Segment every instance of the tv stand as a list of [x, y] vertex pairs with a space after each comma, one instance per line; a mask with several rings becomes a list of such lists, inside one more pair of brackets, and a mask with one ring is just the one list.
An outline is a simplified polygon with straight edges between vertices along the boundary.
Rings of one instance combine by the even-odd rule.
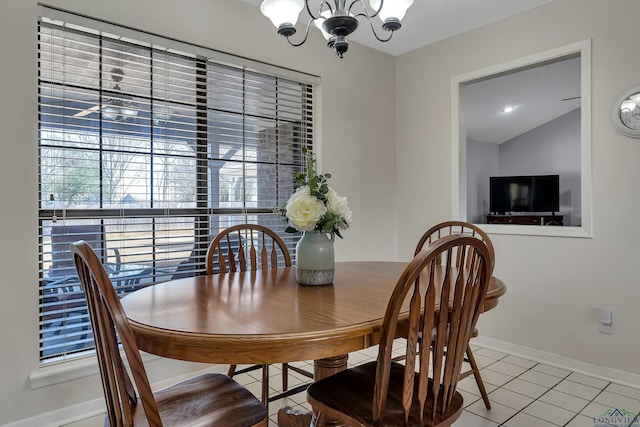
[[504, 224], [527, 225], [561, 226], [563, 226], [563, 219], [564, 215], [558, 215], [554, 214], [548, 215], [536, 215], [532, 214], [518, 215], [508, 215], [490, 214], [486, 216], [486, 224]]

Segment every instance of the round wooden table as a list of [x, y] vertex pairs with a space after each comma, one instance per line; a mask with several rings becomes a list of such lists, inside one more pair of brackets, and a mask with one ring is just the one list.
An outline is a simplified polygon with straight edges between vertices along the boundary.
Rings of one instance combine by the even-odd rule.
[[[347, 354], [377, 344], [387, 303], [397, 280], [408, 263], [401, 262], [343, 262], [336, 264], [334, 284], [326, 286], [304, 286], [296, 283], [294, 268], [263, 270], [185, 278], [162, 283], [135, 291], [121, 299], [141, 350], [169, 358], [198, 362], [228, 364], [270, 364], [314, 359], [314, 375], [317, 380], [347, 368]], [[292, 412], [287, 407], [279, 412], [279, 425], [293, 427], [309, 425], [310, 414]], [[506, 285], [494, 276], [491, 281], [484, 305], [485, 312], [496, 306], [499, 298], [506, 292]]]
[[[304, 286], [296, 283], [294, 268], [287, 268], [185, 278], [159, 284], [136, 291], [122, 298], [121, 302], [130, 321], [141, 350], [166, 357], [197, 362], [229, 364], [268, 364], [335, 357], [375, 345], [387, 303], [398, 278], [407, 264], [402, 262], [337, 262], [334, 284], [326, 286]], [[506, 290], [505, 283], [493, 277], [485, 303], [485, 311], [494, 307]]]

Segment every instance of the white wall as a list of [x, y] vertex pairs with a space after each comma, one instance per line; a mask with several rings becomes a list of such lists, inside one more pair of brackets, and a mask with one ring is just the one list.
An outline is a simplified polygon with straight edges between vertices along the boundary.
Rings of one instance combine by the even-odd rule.
[[500, 145], [499, 151], [500, 175], [504, 176], [521, 175], [535, 175], [556, 174], [560, 175], [560, 213], [565, 215], [564, 226], [581, 226], [580, 167], [580, 109], [576, 109], [560, 117]]
[[[534, 348], [608, 368], [640, 374], [638, 328], [640, 321], [637, 258], [640, 253], [640, 231], [636, 225], [640, 204], [637, 186], [640, 181], [640, 143], [616, 132], [610, 119], [613, 103], [622, 92], [639, 83], [640, 56], [632, 54], [625, 48], [636, 36], [637, 18], [640, 14], [640, 2], [633, 0], [617, 0], [613, 3], [597, 0], [556, 0], [543, 6], [404, 55], [397, 60], [397, 177], [400, 220], [398, 229], [400, 258], [409, 258], [419, 232], [435, 223], [451, 218], [452, 143], [450, 86], [452, 77], [586, 39], [592, 39], [592, 98], [593, 238], [572, 238], [537, 236], [492, 235], [496, 250], [496, 275], [506, 282], [508, 289], [497, 308], [482, 316], [478, 325], [482, 335], [528, 348]], [[598, 333], [597, 312], [602, 305], [613, 309], [615, 334], [611, 336]]]
[[466, 145], [467, 167], [467, 216], [466, 220], [475, 224], [481, 224], [486, 222], [486, 216], [489, 211], [489, 177], [500, 175], [499, 153], [500, 145], [491, 143], [469, 140], [468, 139]]
[[545, 175], [560, 175], [560, 213], [564, 215], [564, 226], [581, 226], [581, 214], [580, 179], [581, 175], [580, 152], [580, 110], [579, 108], [501, 144], [493, 144], [467, 140], [467, 220], [474, 223], [486, 223], [486, 215], [489, 211], [489, 176]]
[[[321, 76], [323, 83], [317, 99], [319, 117], [317, 135], [321, 144], [320, 161], [324, 170], [333, 174], [332, 185], [342, 194], [349, 196], [354, 214], [353, 225], [336, 244], [336, 255], [339, 260], [362, 259], [396, 259], [395, 160], [395, 61], [393, 57], [353, 44], [343, 60], [339, 60], [326, 46], [321, 36], [314, 33], [304, 47], [290, 47], [258, 9], [237, 0], [111, 0], [107, 2], [79, 0], [48, 0], [48, 4], [135, 28]], [[38, 331], [37, 144], [37, 112], [36, 33], [37, 13], [36, 0], [3, 0], [0, 5], [3, 24], [0, 28], [0, 95], [0, 145], [4, 154], [0, 157], [0, 198], [4, 206], [0, 228], [3, 243], [0, 247], [0, 322], [3, 326], [0, 341], [0, 425], [31, 417], [30, 425], [41, 426], [86, 409], [72, 406], [94, 399], [99, 406], [102, 394], [99, 376], [93, 375], [32, 390], [29, 380], [31, 373], [40, 374], [38, 356]], [[182, 362], [153, 361], [147, 365], [154, 382], [195, 368], [202, 369], [203, 365], [189, 365]], [[39, 413], [61, 410], [38, 418]]]

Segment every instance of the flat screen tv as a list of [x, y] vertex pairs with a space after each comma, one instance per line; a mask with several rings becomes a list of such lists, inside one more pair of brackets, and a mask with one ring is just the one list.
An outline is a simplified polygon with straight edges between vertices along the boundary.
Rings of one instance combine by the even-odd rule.
[[490, 177], [490, 211], [497, 214], [503, 214], [507, 212], [551, 212], [554, 214], [559, 211], [559, 175], [537, 175], [535, 176], [512, 176]]

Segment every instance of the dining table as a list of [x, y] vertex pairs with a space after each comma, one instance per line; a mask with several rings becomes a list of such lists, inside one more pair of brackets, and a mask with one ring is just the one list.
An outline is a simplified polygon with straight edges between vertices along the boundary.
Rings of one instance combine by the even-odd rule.
[[[128, 318], [140, 350], [153, 354], [180, 360], [218, 364], [268, 364], [314, 360], [314, 379], [323, 378], [347, 368], [348, 353], [368, 348], [378, 343], [386, 306], [398, 279], [408, 263], [387, 261], [336, 262], [334, 279], [332, 285], [316, 286], [301, 285], [296, 282], [295, 267], [255, 270], [223, 274], [201, 275], [164, 282], [138, 290], [123, 297], [121, 303]], [[492, 276], [483, 307], [484, 312], [494, 308], [506, 290], [505, 282]], [[284, 409], [279, 414], [280, 427], [308, 425], [309, 415]]]

